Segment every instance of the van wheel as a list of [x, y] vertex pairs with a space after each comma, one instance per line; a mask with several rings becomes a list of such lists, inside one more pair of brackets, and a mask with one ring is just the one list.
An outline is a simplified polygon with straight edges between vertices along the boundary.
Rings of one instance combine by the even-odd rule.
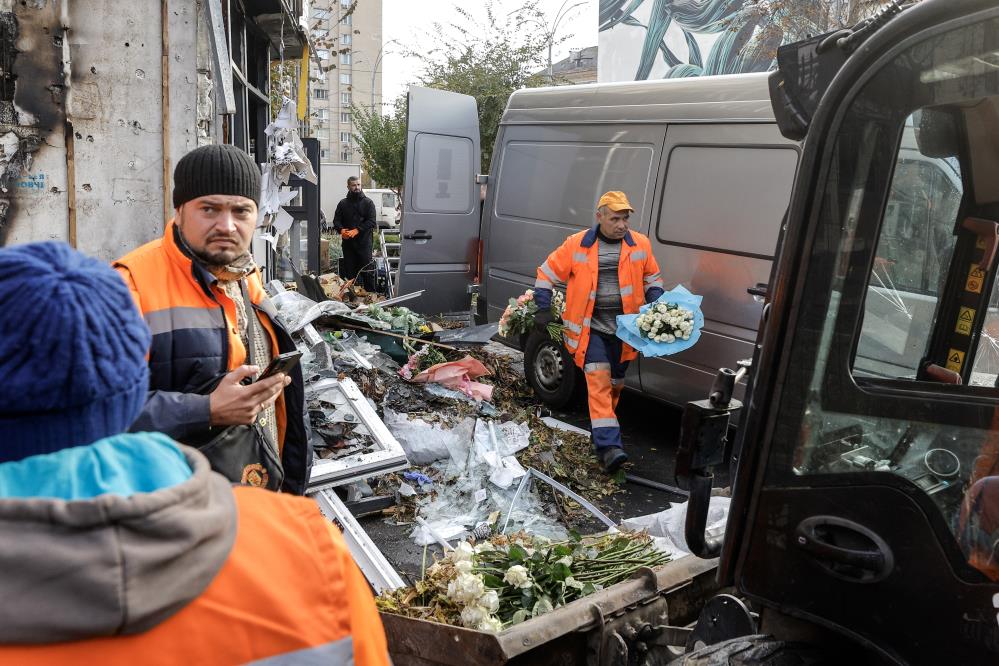
[[580, 384], [574, 360], [564, 345], [553, 340], [548, 334], [532, 331], [528, 334], [524, 351], [524, 366], [526, 379], [538, 397], [548, 406], [556, 409], [564, 407], [572, 401]]

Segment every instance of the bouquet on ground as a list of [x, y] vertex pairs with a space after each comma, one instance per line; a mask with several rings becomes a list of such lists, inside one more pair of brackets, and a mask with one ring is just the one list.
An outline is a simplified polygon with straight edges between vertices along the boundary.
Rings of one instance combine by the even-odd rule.
[[485, 631], [498, 632], [509, 626], [553, 610], [570, 602], [628, 578], [641, 568], [658, 566], [670, 560], [670, 555], [656, 549], [651, 539], [644, 533], [622, 532], [584, 538], [577, 535], [565, 542], [553, 542], [521, 533], [514, 535], [497, 535], [475, 546], [463, 541], [443, 559], [434, 563], [414, 586], [383, 593], [377, 600], [378, 610]]
[[[504, 337], [520, 335], [527, 333], [533, 328], [535, 318], [538, 308], [534, 300], [534, 293], [533, 289], [528, 289], [525, 293], [516, 298], [511, 298], [499, 321], [499, 334]], [[564, 293], [555, 290], [552, 295], [551, 310], [554, 320], [548, 326], [548, 331], [554, 341], [561, 341], [562, 331], [563, 326], [561, 320], [565, 305]]]
[[617, 337], [632, 346], [644, 356], [651, 357], [674, 354], [689, 348], [699, 339], [704, 320], [700, 307], [702, 297], [692, 294], [679, 284], [673, 290], [666, 292], [654, 302], [643, 306], [637, 315], [621, 315], [617, 317]]

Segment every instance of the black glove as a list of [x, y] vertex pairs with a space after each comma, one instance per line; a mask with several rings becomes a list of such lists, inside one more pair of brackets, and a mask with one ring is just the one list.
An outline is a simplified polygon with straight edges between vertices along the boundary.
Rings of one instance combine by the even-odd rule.
[[549, 324], [554, 320], [554, 317], [550, 310], [546, 308], [535, 313], [534, 320], [534, 327], [538, 332], [545, 333]]

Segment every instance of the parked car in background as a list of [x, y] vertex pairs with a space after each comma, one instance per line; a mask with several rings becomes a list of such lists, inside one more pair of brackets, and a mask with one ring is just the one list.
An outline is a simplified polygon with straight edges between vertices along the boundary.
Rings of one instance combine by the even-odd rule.
[[378, 227], [383, 229], [388, 228], [394, 228], [398, 226], [399, 219], [401, 212], [399, 208], [399, 197], [394, 191], [387, 189], [367, 189], [363, 192], [374, 202], [376, 210]]

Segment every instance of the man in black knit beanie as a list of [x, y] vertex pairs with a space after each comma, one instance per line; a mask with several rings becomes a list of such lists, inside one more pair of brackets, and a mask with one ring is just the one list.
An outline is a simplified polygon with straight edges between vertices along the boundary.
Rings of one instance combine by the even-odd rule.
[[265, 437], [282, 469], [267, 469], [260, 465], [245, 465], [241, 473], [220, 469], [234, 482], [304, 493], [313, 459], [304, 414], [304, 393], [301, 369], [254, 381], [273, 358], [296, 347], [276, 317], [276, 311], [263, 290], [260, 273], [249, 251], [257, 221], [261, 171], [248, 154], [232, 145], [213, 145], [196, 148], [178, 161], [174, 174], [173, 203], [177, 213], [162, 238], [138, 248], [115, 262], [153, 334], [149, 355], [150, 383], [146, 404], [132, 430], [158, 431], [195, 447], [205, 443], [229, 426], [255, 426]]

